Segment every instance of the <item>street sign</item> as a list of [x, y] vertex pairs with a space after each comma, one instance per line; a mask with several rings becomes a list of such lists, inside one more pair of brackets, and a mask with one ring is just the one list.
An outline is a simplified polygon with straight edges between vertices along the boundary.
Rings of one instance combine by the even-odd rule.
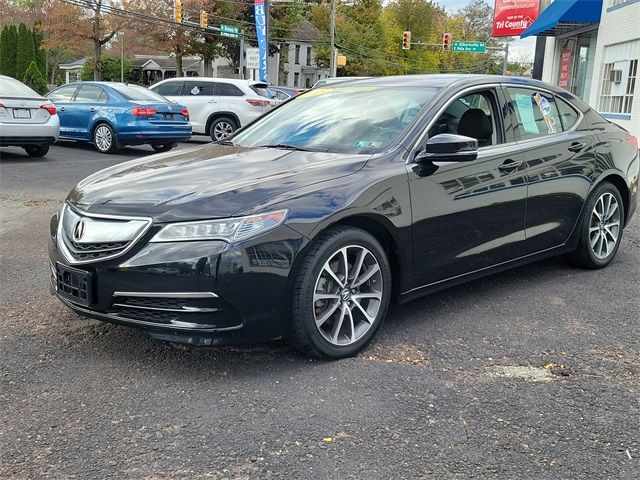
[[259, 69], [259, 48], [246, 48], [246, 69]]
[[238, 33], [239, 31], [237, 27], [229, 25], [221, 24], [220, 27], [220, 36], [224, 37], [233, 38], [238, 38]]
[[453, 41], [452, 47], [452, 51], [457, 52], [486, 53], [486, 43], [477, 41]]

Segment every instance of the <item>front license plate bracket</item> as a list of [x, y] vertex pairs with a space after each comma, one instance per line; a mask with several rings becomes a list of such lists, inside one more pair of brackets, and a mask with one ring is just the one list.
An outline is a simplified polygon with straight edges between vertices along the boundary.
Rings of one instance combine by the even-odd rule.
[[57, 291], [60, 296], [73, 303], [83, 306], [89, 306], [92, 302], [92, 273], [57, 263], [56, 266], [56, 277]]

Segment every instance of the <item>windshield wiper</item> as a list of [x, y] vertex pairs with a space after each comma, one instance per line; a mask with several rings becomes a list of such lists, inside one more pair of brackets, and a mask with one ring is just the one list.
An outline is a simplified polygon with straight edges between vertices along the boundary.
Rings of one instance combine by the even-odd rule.
[[234, 145], [236, 144], [229, 140], [222, 140], [215, 142], [220, 145], [225, 145], [236, 146]]
[[313, 149], [287, 144], [268, 144], [266, 145], [260, 145], [259, 148], [273, 148], [298, 151], [312, 152], [327, 151], [323, 149]]

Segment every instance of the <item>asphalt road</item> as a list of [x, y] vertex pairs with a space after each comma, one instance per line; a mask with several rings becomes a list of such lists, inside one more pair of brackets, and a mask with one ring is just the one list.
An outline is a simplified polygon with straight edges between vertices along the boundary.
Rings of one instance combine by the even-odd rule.
[[98, 155], [89, 146], [55, 146], [46, 160], [32, 160], [15, 149], [0, 150], [0, 479], [52, 478], [181, 479], [221, 478], [346, 479], [443, 479], [447, 478], [554, 479], [636, 479], [640, 474], [640, 285], [640, 223], [637, 215], [627, 230], [616, 260], [604, 271], [585, 271], [572, 268], [559, 259], [548, 260], [455, 288], [392, 309], [376, 341], [357, 358], [326, 363], [302, 357], [283, 344], [246, 348], [185, 348], [155, 341], [139, 332], [77, 317], [49, 295], [46, 244], [49, 219], [74, 183], [98, 169], [151, 152], [148, 147], [131, 148], [116, 156]]

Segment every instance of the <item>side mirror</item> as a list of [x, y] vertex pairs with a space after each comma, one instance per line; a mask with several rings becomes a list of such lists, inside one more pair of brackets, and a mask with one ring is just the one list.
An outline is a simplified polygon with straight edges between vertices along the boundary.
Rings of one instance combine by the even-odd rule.
[[478, 154], [478, 141], [473, 138], [460, 135], [446, 133], [435, 135], [427, 141], [425, 150], [418, 154], [415, 159], [416, 163], [429, 162], [461, 162], [472, 161], [476, 159]]

